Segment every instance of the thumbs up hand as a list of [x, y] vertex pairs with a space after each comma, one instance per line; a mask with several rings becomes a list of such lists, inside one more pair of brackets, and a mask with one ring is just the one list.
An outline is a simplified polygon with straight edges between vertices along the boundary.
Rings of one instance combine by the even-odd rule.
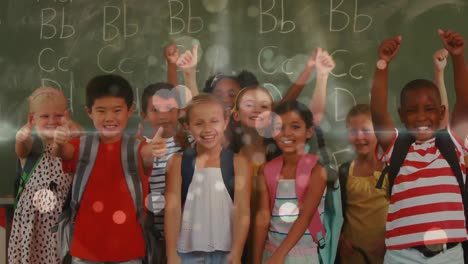
[[197, 64], [198, 60], [198, 52], [199, 44], [195, 45], [194, 46], [192, 51], [188, 50], [183, 53], [179, 58], [177, 62], [177, 66], [183, 70], [185, 72], [187, 71], [195, 68]]
[[27, 123], [16, 133], [16, 141], [21, 143], [25, 142], [29, 139], [31, 138], [32, 132], [32, 116], [31, 113], [28, 117]]
[[389, 62], [390, 62], [397, 53], [400, 47], [402, 39], [400, 35], [395, 37], [384, 40], [381, 44], [379, 48], [378, 55], [379, 53], [379, 59], [381, 59], [388, 63]]
[[161, 158], [162, 157], [166, 154], [167, 149], [166, 148], [166, 141], [162, 136], [164, 131], [163, 127], [160, 127], [153, 138], [150, 143], [153, 157]]
[[463, 54], [465, 46], [465, 41], [463, 37], [458, 33], [450, 30], [442, 31], [444, 30], [439, 29], [438, 32], [444, 46], [448, 51], [452, 55], [459, 55]]
[[59, 126], [55, 129], [54, 136], [54, 144], [61, 145], [65, 144], [66, 142], [70, 140], [71, 136], [70, 125], [72, 121], [67, 118], [66, 116], [62, 117], [60, 126]]

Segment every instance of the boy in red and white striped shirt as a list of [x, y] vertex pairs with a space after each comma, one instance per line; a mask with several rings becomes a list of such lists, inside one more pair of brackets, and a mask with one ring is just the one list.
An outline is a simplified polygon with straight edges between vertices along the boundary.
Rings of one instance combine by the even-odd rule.
[[[439, 90], [433, 82], [419, 79], [410, 82], [401, 90], [399, 115], [407, 130], [415, 138], [395, 179], [391, 192], [390, 203], [386, 226], [386, 248], [385, 263], [464, 263], [463, 252], [460, 242], [467, 240], [464, 209], [460, 188], [454, 173], [449, 164], [435, 145], [435, 135], [447, 109], [442, 105]], [[387, 110], [388, 72], [388, 65], [400, 47], [401, 37], [395, 37], [384, 41], [379, 48], [379, 57], [372, 90], [371, 105], [372, 119], [379, 145], [378, 156], [384, 162], [390, 161], [398, 133]], [[445, 47], [450, 52], [453, 62], [454, 70], [456, 101], [448, 129], [451, 138], [455, 146], [455, 150], [464, 179], [466, 170], [463, 157], [468, 151], [468, 141], [461, 141], [466, 137], [468, 130], [468, 77], [464, 54], [465, 41], [458, 33], [439, 30], [439, 34]]]

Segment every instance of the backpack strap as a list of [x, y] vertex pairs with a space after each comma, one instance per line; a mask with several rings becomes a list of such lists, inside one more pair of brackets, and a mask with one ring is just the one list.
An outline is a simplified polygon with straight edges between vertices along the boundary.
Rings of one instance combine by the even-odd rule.
[[[299, 204], [302, 204], [304, 200], [304, 196], [310, 177], [311, 172], [318, 160], [317, 156], [309, 154], [305, 154], [300, 160], [297, 165], [296, 172], [296, 182], [295, 189]], [[273, 208], [276, 195], [276, 192], [280, 174], [283, 166], [283, 157], [280, 156], [266, 163], [264, 170], [264, 174], [266, 181], [270, 198], [270, 211]], [[321, 247], [323, 247], [325, 243], [325, 230], [320, 217], [318, 207], [313, 217], [308, 229], [315, 242]]]
[[[195, 149], [190, 148], [184, 151], [182, 155], [181, 167], [182, 185], [181, 193], [181, 197], [182, 207], [185, 203], [189, 187], [192, 181], [195, 168], [197, 154]], [[235, 179], [234, 162], [234, 153], [230, 149], [222, 148], [220, 155], [220, 165], [223, 181], [226, 188], [230, 196], [232, 201], [234, 202]]]
[[346, 218], [346, 214], [347, 194], [347, 183], [349, 172], [350, 166], [352, 161], [350, 161], [342, 164], [339, 168], [338, 175], [341, 193], [342, 213], [343, 217]]
[[234, 154], [231, 150], [227, 148], [223, 148], [221, 152], [220, 163], [221, 170], [223, 179], [223, 181], [230, 196], [233, 202], [234, 202], [235, 179], [234, 162]]
[[454, 173], [460, 188], [462, 199], [465, 205], [468, 205], [466, 202], [466, 186], [463, 179], [463, 174], [459, 163], [459, 159], [456, 154], [455, 146], [447, 130], [442, 130], [437, 132], [435, 141], [435, 145], [442, 155], [446, 160]]
[[388, 174], [389, 185], [388, 188], [389, 198], [391, 194], [394, 183], [394, 181], [399, 172], [402, 165], [412, 144], [416, 139], [408, 132], [402, 132], [404, 133], [399, 133], [395, 141], [389, 165], [384, 168], [382, 172], [376, 185], [377, 188], [382, 189], [383, 183], [386, 176]]
[[32, 148], [30, 153], [26, 159], [24, 166], [22, 166], [20, 161], [18, 158], [17, 165], [17, 175], [15, 183], [15, 197], [14, 208], [16, 208], [17, 204], [26, 185], [35, 169], [39, 163], [42, 157], [44, 149], [42, 139], [36, 136], [32, 137]]
[[134, 204], [137, 218], [142, 228], [144, 227], [144, 221], [143, 190], [139, 170], [138, 150], [141, 142], [136, 140], [136, 138], [128, 135], [123, 135], [121, 145], [121, 161], [123, 169], [124, 175], [126, 181], [127, 187], [132, 197]]
[[91, 134], [85, 135], [80, 137], [79, 156], [78, 160], [75, 174], [72, 185], [70, 207], [72, 211], [72, 216], [73, 222], [79, 208], [79, 204], [83, 194], [86, 185], [94, 165], [96, 159], [99, 146], [99, 137], [97, 133], [95, 134]]
[[182, 208], [185, 203], [189, 187], [192, 181], [193, 176], [195, 167], [196, 157], [196, 150], [191, 148], [185, 150], [182, 155], [181, 167], [182, 185], [181, 192], [181, 196]]

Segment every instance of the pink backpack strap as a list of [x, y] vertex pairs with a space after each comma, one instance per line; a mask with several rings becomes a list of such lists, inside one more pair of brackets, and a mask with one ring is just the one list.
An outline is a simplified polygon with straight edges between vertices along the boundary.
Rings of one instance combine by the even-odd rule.
[[[296, 170], [296, 194], [298, 198], [299, 205], [302, 205], [304, 200], [305, 192], [307, 188], [312, 170], [315, 166], [319, 158], [315, 155], [308, 154], [304, 154], [299, 163]], [[320, 213], [317, 206], [317, 210], [315, 212], [310, 225], [308, 229], [312, 236], [315, 242], [318, 244], [320, 239], [319, 233], [323, 239], [325, 236], [325, 231], [324, 227], [320, 218]]]
[[274, 205], [274, 200], [276, 196], [276, 192], [280, 173], [283, 166], [283, 158], [284, 157], [280, 156], [272, 160], [267, 163], [266, 164], [264, 168], [264, 176], [266, 180], [267, 185], [270, 198], [270, 210], [272, 210]]
[[[314, 168], [319, 158], [315, 155], [308, 154], [304, 154], [299, 163], [296, 170], [296, 194], [298, 198], [299, 205], [303, 204], [305, 194], [309, 181], [312, 169]], [[264, 168], [264, 173], [270, 197], [270, 208], [272, 211], [274, 204], [274, 199], [275, 201], [277, 187], [281, 170], [283, 166], [283, 157], [279, 156], [266, 164]], [[318, 209], [315, 212], [310, 225], [308, 229], [316, 243], [319, 244], [320, 239], [325, 237], [325, 229], [320, 218], [320, 213]]]

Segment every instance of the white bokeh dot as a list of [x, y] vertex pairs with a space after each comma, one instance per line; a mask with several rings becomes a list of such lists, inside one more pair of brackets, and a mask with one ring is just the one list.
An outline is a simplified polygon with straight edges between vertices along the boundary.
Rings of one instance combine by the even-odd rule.
[[266, 158], [265, 159], [265, 154], [261, 152], [257, 152], [252, 155], [252, 162], [257, 165], [262, 164], [264, 163]]
[[279, 209], [279, 215], [282, 221], [289, 223], [293, 222], [297, 219], [299, 212], [299, 208], [293, 203], [287, 202], [283, 204], [282, 204]]
[[165, 198], [164, 194], [157, 192], [153, 192], [147, 196], [148, 202], [147, 200], [148, 204], [147, 208], [153, 213], [158, 213], [164, 210], [165, 204]]
[[254, 6], [249, 6], [247, 9], [247, 14], [248, 16], [253, 18], [254, 17], [258, 16], [259, 12], [259, 11], [258, 7]]
[[152, 55], [150, 55], [149, 57], [148, 55], [147, 62], [148, 66], [153, 66], [157, 65], [158, 61], [156, 57]]
[[218, 32], [219, 30], [219, 28], [218, 24], [212, 24], [214, 23], [208, 25], [208, 30], [211, 32]]
[[194, 176], [198, 182], [202, 182], [204, 181], [204, 177], [205, 177], [203, 173], [201, 173], [197, 172]]
[[229, 0], [202, 0], [202, 2], [205, 8], [208, 12], [214, 13], [219, 12], [223, 10], [227, 7], [228, 1]]
[[446, 232], [440, 228], [435, 227], [430, 229], [424, 233], [424, 243], [427, 245], [434, 244], [447, 243], [448, 238]]
[[221, 45], [216, 44], [207, 48], [206, 53], [205, 59], [208, 66], [215, 69], [222, 68], [230, 63], [230, 54], [227, 48]]
[[224, 190], [224, 183], [219, 181], [218, 180], [215, 184], [215, 189], [218, 191], [220, 191]]
[[50, 190], [46, 189], [43, 189], [36, 191], [33, 197], [33, 205], [38, 211], [42, 213], [46, 213], [50, 212], [55, 209], [56, 206], [58, 201], [56, 195]]

